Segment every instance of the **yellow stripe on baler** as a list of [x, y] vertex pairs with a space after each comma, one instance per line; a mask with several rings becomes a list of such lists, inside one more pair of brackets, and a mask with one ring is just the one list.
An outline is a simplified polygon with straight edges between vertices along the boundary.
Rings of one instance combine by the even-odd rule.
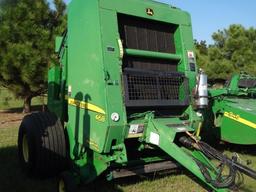
[[76, 100], [72, 98], [68, 98], [68, 104], [74, 106], [84, 109], [88, 109], [88, 110], [103, 114], [105, 114], [105, 111], [99, 107], [90, 103], [89, 103], [82, 101]]
[[231, 112], [224, 112], [224, 116], [225, 116], [231, 119], [246, 125], [256, 129], [256, 124], [252, 122], [240, 117], [240, 116], [235, 114]]

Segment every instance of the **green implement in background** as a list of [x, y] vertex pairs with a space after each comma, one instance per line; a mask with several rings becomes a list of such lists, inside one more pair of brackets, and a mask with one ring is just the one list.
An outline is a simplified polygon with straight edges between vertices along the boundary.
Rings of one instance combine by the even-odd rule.
[[212, 89], [209, 91], [210, 99], [210, 104], [209, 109], [206, 113], [206, 117], [212, 114], [208, 121], [206, 121], [205, 126], [206, 131], [216, 136], [218, 140], [226, 141], [227, 142], [237, 144], [251, 145], [256, 144], [256, 78], [246, 74], [243, 73], [234, 75], [233, 76], [230, 81], [228, 81], [224, 88], [218, 89]]

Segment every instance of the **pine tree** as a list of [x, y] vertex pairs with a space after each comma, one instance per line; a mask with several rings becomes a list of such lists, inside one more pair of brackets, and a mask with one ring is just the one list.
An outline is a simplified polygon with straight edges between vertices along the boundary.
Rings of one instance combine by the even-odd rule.
[[238, 25], [234, 24], [235, 25], [230, 25], [228, 29], [220, 30], [213, 34], [214, 45], [209, 48], [209, 62], [210, 67], [208, 70], [211, 74], [211, 78], [217, 78], [226, 79], [236, 72], [237, 73], [244, 71], [255, 76], [256, 74], [256, 29], [252, 28], [246, 29], [242, 25]]
[[18, 97], [24, 99], [24, 112], [30, 112], [31, 102], [32, 98], [40, 95], [46, 92], [47, 84], [47, 74], [48, 68], [52, 63], [56, 63], [56, 57], [54, 53], [54, 40], [56, 35], [60, 34], [64, 31], [66, 23], [66, 4], [61, 0], [55, 0], [54, 2], [55, 8], [51, 8], [47, 0], [6, 0], [0, 2], [2, 3], [0, 15], [0, 85], [4, 86], [14, 93]]

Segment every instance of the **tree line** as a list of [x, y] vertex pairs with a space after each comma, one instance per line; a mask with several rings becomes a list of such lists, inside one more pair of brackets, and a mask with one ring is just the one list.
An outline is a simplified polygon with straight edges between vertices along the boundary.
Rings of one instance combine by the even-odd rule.
[[[24, 99], [24, 112], [29, 112], [32, 98], [40, 95], [46, 93], [47, 89], [47, 73], [49, 66], [57, 63], [57, 59], [54, 53], [54, 42], [56, 35], [60, 35], [66, 28], [66, 4], [61, 0], [54, 0], [51, 6], [47, 0], [0, 0], [0, 86], [5, 87], [9, 90], [14, 93], [16, 97]], [[241, 25], [231, 25], [226, 29], [220, 30], [212, 34], [214, 42], [212, 45], [207, 45], [206, 41], [195, 41], [197, 64], [206, 71], [210, 80], [224, 80], [228, 78], [235, 72], [244, 71], [256, 75], [256, 30], [253, 28], [246, 29]]]
[[214, 42], [212, 45], [207, 45], [205, 40], [199, 42], [195, 40], [196, 53], [197, 59], [197, 64], [206, 71], [209, 78], [212, 82], [220, 80], [225, 80], [229, 78], [232, 74], [241, 72], [242, 71], [246, 72], [252, 75], [256, 75], [256, 29], [252, 27], [247, 29], [241, 25], [237, 24], [232, 24], [227, 29], [219, 30], [212, 35]]

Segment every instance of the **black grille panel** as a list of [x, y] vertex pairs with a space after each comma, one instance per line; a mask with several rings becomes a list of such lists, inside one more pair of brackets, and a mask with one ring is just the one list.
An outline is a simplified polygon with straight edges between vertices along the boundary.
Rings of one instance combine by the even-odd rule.
[[119, 14], [118, 16], [119, 30], [121, 38], [124, 42], [123, 43], [125, 48], [137, 49], [144, 50], [159, 52], [171, 53], [175, 53], [174, 35], [175, 29], [176, 31], [177, 26], [162, 22], [141, 18]]
[[132, 68], [136, 69], [145, 70], [162, 71], [171, 72], [177, 71], [177, 69], [178, 61], [167, 60], [161, 59], [144, 58], [138, 57], [125, 57], [123, 61], [123, 68]]
[[178, 100], [179, 98], [179, 89], [182, 84], [184, 80], [184, 78], [182, 77], [171, 77], [165, 76], [167, 77], [159, 77], [159, 83], [160, 89], [161, 99], [166, 100]]
[[124, 74], [125, 90], [126, 102], [126, 106], [136, 107], [143, 106], [169, 106], [188, 105], [188, 82], [186, 77], [181, 73], [175, 72], [169, 73], [171, 72], [156, 72], [150, 71], [129, 69], [125, 69]]
[[129, 96], [129, 100], [157, 100], [158, 98], [157, 87], [158, 89], [157, 83], [157, 79], [154, 77], [145, 76], [139, 75], [127, 75], [128, 89]]
[[[125, 103], [128, 115], [137, 112], [142, 112], [146, 110], [151, 110], [158, 111], [158, 113], [162, 115], [171, 114], [182, 114], [183, 110], [189, 105], [189, 97], [188, 80], [183, 73], [177, 72], [177, 68], [179, 61], [166, 59], [154, 58], [149, 58], [141, 56], [137, 56], [125, 55], [122, 67], [123, 73], [124, 91]], [[174, 36], [175, 32], [178, 26], [173, 24], [121, 14], [119, 14], [118, 17], [119, 31], [123, 44], [124, 48], [150, 51], [176, 54]]]

